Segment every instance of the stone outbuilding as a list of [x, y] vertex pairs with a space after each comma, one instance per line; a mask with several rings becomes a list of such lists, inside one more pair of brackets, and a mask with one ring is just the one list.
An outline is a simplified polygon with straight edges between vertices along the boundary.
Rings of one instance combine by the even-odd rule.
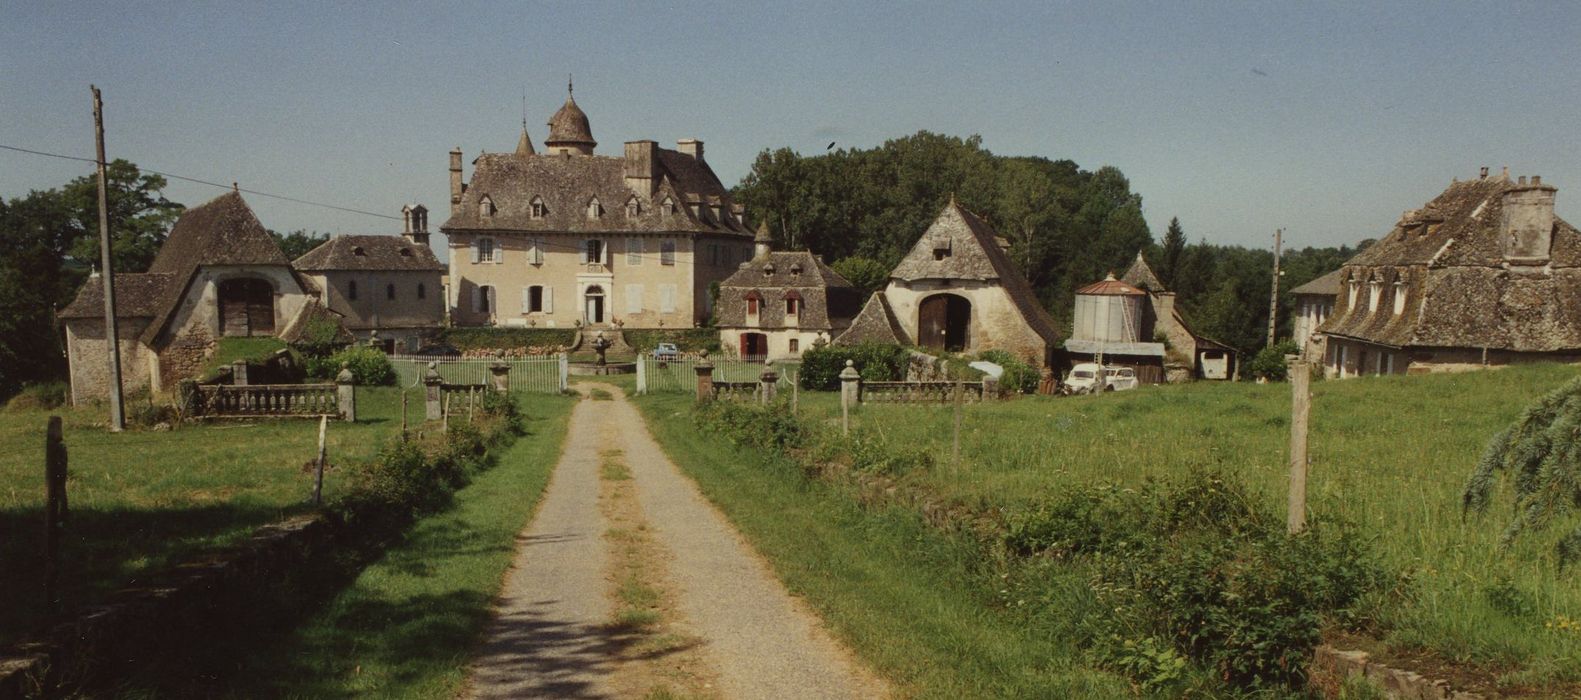
[[866, 341], [897, 342], [933, 350], [973, 354], [992, 349], [1005, 350], [1039, 367], [1050, 366], [1060, 342], [1052, 320], [1037, 298], [1031, 286], [1005, 253], [1003, 242], [986, 222], [961, 207], [953, 198], [891, 273], [888, 285], [869, 299], [849, 329], [834, 342], [847, 345]]
[[1342, 270], [1335, 270], [1291, 290], [1294, 299], [1293, 338], [1298, 345], [1303, 359], [1309, 361], [1321, 361], [1326, 355], [1326, 336], [1317, 330], [1333, 313], [1342, 275]]
[[360, 343], [371, 340], [388, 352], [412, 352], [444, 324], [443, 265], [429, 247], [425, 209], [419, 205], [404, 208], [405, 230], [401, 235], [350, 235], [333, 237], [294, 261], [292, 266], [322, 290], [322, 303], [341, 318], [343, 324]]
[[587, 115], [570, 96], [550, 120], [544, 153], [538, 153], [524, 128], [514, 153], [483, 153], [474, 160], [470, 182], [464, 182], [461, 150], [450, 151], [451, 217], [440, 227], [448, 239], [451, 320], [457, 325], [571, 327], [689, 328], [703, 325], [711, 314], [709, 289], [752, 258], [752, 235], [743, 218], [744, 211], [705, 161], [703, 141], [683, 138], [672, 151], [650, 140], [628, 141], [619, 156], [598, 155]]
[[[198, 373], [220, 337], [232, 336], [277, 336], [289, 330], [313, 300], [317, 289], [310, 280], [294, 271], [280, 249], [237, 191], [184, 211], [146, 273], [122, 273], [115, 276], [117, 319], [124, 388], [128, 391], [161, 391]], [[90, 277], [71, 304], [59, 313], [65, 326], [73, 403], [108, 396], [108, 374], [103, 317], [102, 276]]]
[[1073, 312], [1073, 326], [1071, 335], [1064, 344], [1069, 365], [1100, 360], [1107, 366], [1120, 366], [1133, 368], [1139, 381], [1144, 384], [1159, 384], [1165, 381], [1166, 344], [1153, 341], [1152, 325], [1146, 323], [1151, 312], [1148, 292], [1118, 279], [1111, 273], [1103, 280], [1076, 290]]
[[1239, 355], [1234, 348], [1196, 333], [1187, 322], [1177, 304], [1175, 293], [1167, 289], [1146, 261], [1140, 250], [1135, 260], [1118, 280], [1145, 293], [1145, 302], [1142, 306], [1136, 333], [1139, 342], [1162, 343], [1164, 381], [1174, 382], [1189, 379], [1228, 380], [1235, 376]]
[[803, 352], [820, 342], [826, 343], [849, 326], [861, 303], [860, 294], [850, 283], [810, 252], [773, 252], [766, 224], [760, 227], [755, 243], [756, 256], [721, 284], [715, 322], [719, 329], [721, 346], [739, 357], [771, 360], [799, 358]]
[[1325, 372], [1334, 377], [1450, 371], [1533, 361], [1581, 361], [1581, 232], [1554, 214], [1556, 188], [1535, 177], [1489, 176], [1485, 167], [1477, 179], [1455, 182], [1421, 208], [1406, 211], [1386, 235], [1341, 267], [1333, 315], [1317, 329], [1326, 337]]

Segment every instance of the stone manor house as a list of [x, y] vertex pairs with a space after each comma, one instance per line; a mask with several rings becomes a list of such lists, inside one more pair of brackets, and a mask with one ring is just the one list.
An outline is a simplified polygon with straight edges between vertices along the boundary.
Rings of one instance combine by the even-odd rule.
[[672, 151], [648, 140], [627, 141], [620, 156], [597, 155], [588, 117], [571, 96], [551, 118], [543, 152], [536, 150], [524, 126], [514, 153], [483, 153], [473, 160], [470, 182], [465, 180], [460, 149], [450, 152], [450, 217], [440, 228], [449, 240], [452, 320], [458, 325], [487, 325], [555, 328], [627, 326], [645, 328], [690, 328], [705, 324], [711, 313], [709, 289], [752, 258], [753, 236], [743, 219], [743, 211], [705, 161], [703, 141], [684, 139]]

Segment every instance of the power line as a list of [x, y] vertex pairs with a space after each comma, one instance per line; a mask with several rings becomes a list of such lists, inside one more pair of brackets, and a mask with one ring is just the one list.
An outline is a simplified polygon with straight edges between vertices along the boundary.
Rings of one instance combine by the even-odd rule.
[[[402, 220], [400, 217], [303, 199], [245, 188], [241, 188], [234, 183], [229, 185], [142, 167], [138, 167], [140, 171], [172, 179], [179, 180], [226, 189], [234, 189], [239, 192], [297, 203], [392, 220]], [[0, 144], [0, 149], [54, 158], [97, 164], [96, 160], [92, 159], [34, 150]]]

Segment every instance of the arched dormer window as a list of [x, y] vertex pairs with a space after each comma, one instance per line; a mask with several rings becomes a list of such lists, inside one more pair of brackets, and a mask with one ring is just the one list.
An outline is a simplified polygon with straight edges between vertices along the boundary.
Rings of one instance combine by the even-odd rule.
[[587, 207], [587, 218], [592, 219], [597, 219], [602, 216], [603, 210], [597, 197], [595, 196], [589, 200]]
[[353, 246], [352, 251], [352, 255], [360, 257], [364, 257], [366, 253], [363, 247], [359, 246]]
[[1378, 308], [1381, 296], [1383, 285], [1382, 281], [1380, 277], [1375, 277], [1369, 282], [1368, 289], [1369, 293], [1368, 302], [1368, 312], [1375, 312]]
[[673, 215], [677, 212], [675, 201], [671, 198], [666, 196], [661, 205], [662, 213], [666, 215]]
[[536, 219], [544, 218], [547, 214], [547, 208], [543, 199], [539, 196], [534, 196], [531, 201], [530, 207], [531, 209], [530, 214], [531, 218]]
[[802, 305], [802, 299], [800, 294], [794, 290], [789, 290], [784, 295], [785, 311], [786, 317], [795, 317], [799, 315]]
[[1393, 284], [1393, 314], [1398, 315], [1403, 313], [1405, 307], [1406, 293], [1406, 286], [1403, 280], [1397, 279]]
[[490, 217], [495, 213], [496, 209], [491, 199], [488, 195], [484, 195], [479, 201], [478, 208], [479, 217]]
[[633, 196], [627, 200], [625, 207], [626, 211], [626, 216], [631, 217], [637, 217], [641, 212], [641, 208], [640, 203], [637, 197]]
[[1359, 295], [1360, 287], [1359, 281], [1352, 277], [1347, 282], [1348, 293], [1347, 298], [1347, 311], [1354, 311], [1357, 301]]

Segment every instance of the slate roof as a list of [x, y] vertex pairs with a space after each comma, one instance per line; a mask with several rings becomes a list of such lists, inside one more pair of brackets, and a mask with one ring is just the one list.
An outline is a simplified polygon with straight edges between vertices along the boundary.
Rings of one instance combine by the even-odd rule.
[[[756, 292], [761, 300], [756, 328], [770, 329], [787, 328], [834, 330], [846, 328], [858, 311], [861, 303], [860, 295], [848, 281], [810, 252], [771, 252], [741, 265], [740, 269], [721, 283], [719, 299], [716, 308], [716, 325], [723, 327], [747, 327], [746, 299], [749, 293]], [[784, 298], [791, 293], [798, 295], [803, 301], [796, 326], [786, 326]]]
[[547, 124], [551, 128], [545, 144], [549, 146], [564, 145], [584, 145], [596, 148], [597, 142], [592, 138], [588, 117], [576, 104], [573, 97], [568, 94], [567, 100], [561, 108], [554, 113]]
[[[1546, 266], [1507, 266], [1504, 261], [1502, 222], [1504, 193], [1524, 187], [1501, 175], [1454, 183], [1422, 208], [1406, 212], [1387, 235], [1341, 267], [1334, 314], [1317, 331], [1392, 347], [1440, 347], [1542, 352], [1581, 350], [1581, 232], [1555, 216], [1549, 262]], [[1372, 282], [1378, 282], [1381, 297], [1375, 310], [1368, 310]], [[1401, 313], [1395, 314], [1393, 295], [1398, 288], [1406, 295]], [[1353, 281], [1357, 298], [1353, 309], [1349, 301]]]
[[1142, 251], [1139, 250], [1134, 262], [1119, 279], [1125, 283], [1148, 292], [1163, 292], [1168, 291], [1145, 260]]
[[442, 271], [447, 270], [428, 246], [414, 243], [400, 235], [347, 235], [333, 237], [293, 261], [292, 266], [297, 270], [307, 272], [356, 270], [380, 271]]
[[[624, 157], [516, 153], [482, 154], [474, 162], [474, 173], [451, 217], [441, 226], [441, 232], [686, 232], [727, 234], [748, 237], [752, 232], [734, 215], [735, 201], [706, 163], [674, 150], [655, 148], [656, 191], [653, 195], [628, 189], [624, 178], [626, 161]], [[533, 198], [541, 198], [548, 212], [538, 219], [532, 216]], [[589, 203], [596, 196], [604, 212], [597, 218], [588, 217]], [[479, 204], [486, 195], [495, 207], [491, 216], [480, 215]], [[640, 212], [634, 217], [627, 215], [626, 203], [635, 196]], [[661, 206], [667, 197], [675, 204], [675, 214], [666, 214]], [[723, 216], [715, 216], [708, 202], [720, 202]], [[694, 212], [691, 203], [704, 203]]]
[[1311, 295], [1334, 296], [1338, 294], [1340, 289], [1341, 269], [1333, 271], [1292, 289], [1290, 294], [1299, 295]]
[[855, 345], [863, 343], [896, 344], [907, 345], [911, 343], [883, 292], [879, 291], [873, 293], [847, 329], [834, 340], [834, 344], [843, 345]]
[[[154, 316], [164, 293], [174, 276], [166, 273], [121, 273], [115, 275], [116, 303], [117, 318], [142, 318]], [[60, 318], [103, 318], [103, 278], [97, 275], [87, 279], [72, 302], [59, 313]]]
[[[995, 282], [1004, 289], [1027, 323], [1038, 335], [1051, 345], [1059, 343], [1052, 318], [1039, 301], [1030, 285], [997, 243], [998, 236], [988, 224], [963, 208], [953, 198], [891, 273], [891, 278], [907, 282], [937, 279], [956, 279]], [[935, 249], [948, 248], [949, 254], [935, 260]]]

